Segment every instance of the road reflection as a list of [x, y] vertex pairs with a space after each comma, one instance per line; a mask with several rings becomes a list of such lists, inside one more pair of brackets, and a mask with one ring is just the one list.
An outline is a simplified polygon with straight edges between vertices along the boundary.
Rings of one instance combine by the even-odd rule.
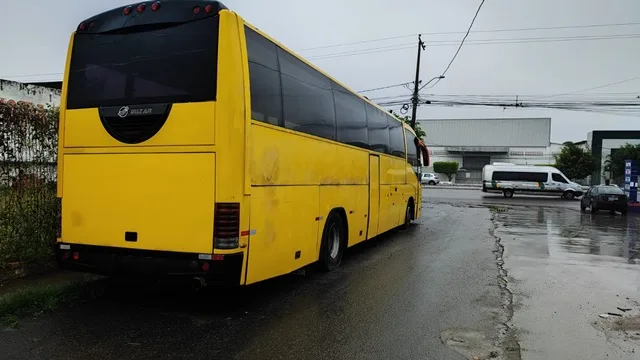
[[514, 207], [503, 213], [497, 213], [496, 220], [500, 226], [500, 231], [518, 244], [529, 248], [530, 252], [551, 257], [561, 257], [573, 254], [582, 254], [605, 258], [608, 257], [619, 258], [615, 261], [625, 261], [631, 264], [640, 264], [640, 247], [637, 240], [640, 217], [631, 215], [627, 216], [615, 215], [607, 213], [580, 213], [557, 208], [539, 207], [534, 214], [530, 209]]

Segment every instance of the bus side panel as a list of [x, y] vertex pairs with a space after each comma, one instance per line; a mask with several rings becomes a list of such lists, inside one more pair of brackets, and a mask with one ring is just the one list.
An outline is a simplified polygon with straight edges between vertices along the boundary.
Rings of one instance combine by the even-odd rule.
[[318, 209], [319, 186], [266, 186], [252, 188], [251, 203], [251, 229], [256, 233], [250, 236], [247, 284], [253, 283], [288, 273], [314, 262], [319, 258], [316, 250], [318, 223], [317, 217]]
[[356, 185], [352, 186], [320, 186], [320, 213], [322, 217], [318, 227], [317, 253], [319, 254], [324, 225], [331, 209], [340, 208], [344, 209], [347, 218], [348, 228], [348, 247], [365, 240], [367, 229], [367, 216], [369, 202], [368, 197], [369, 190], [367, 185]]
[[366, 185], [368, 181], [368, 152], [332, 143], [259, 122], [252, 122], [252, 158], [251, 179], [252, 185], [336, 185], [340, 184], [357, 185]]
[[380, 208], [379, 233], [383, 233], [396, 227], [402, 223], [398, 221], [399, 214], [404, 212], [404, 201], [401, 188], [405, 182], [405, 160], [386, 156], [380, 156], [381, 170], [381, 185]]

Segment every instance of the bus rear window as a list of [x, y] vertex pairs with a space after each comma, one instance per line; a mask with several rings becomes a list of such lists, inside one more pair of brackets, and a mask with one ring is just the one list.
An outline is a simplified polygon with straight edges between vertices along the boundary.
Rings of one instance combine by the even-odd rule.
[[215, 16], [194, 21], [177, 24], [160, 24], [151, 28], [147, 26], [122, 30], [131, 30], [118, 32], [91, 34], [76, 34], [74, 40], [69, 74], [67, 108], [72, 109], [141, 104], [195, 102], [215, 100], [216, 94], [218, 37], [219, 17]]

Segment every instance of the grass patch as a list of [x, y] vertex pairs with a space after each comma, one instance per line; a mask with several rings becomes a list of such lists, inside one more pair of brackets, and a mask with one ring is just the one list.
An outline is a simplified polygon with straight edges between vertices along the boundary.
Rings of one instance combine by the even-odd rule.
[[36, 315], [53, 311], [64, 305], [71, 305], [92, 298], [99, 296], [102, 291], [101, 282], [96, 280], [83, 280], [73, 282], [50, 285], [45, 285], [35, 286], [9, 293], [0, 298], [0, 318], [3, 324], [11, 327], [15, 327], [19, 326], [18, 320], [20, 316], [31, 315]]

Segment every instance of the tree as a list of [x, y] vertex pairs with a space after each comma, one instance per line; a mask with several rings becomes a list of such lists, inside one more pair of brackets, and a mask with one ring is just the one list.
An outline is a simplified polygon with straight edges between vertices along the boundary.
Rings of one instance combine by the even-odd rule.
[[459, 164], [456, 162], [434, 162], [433, 164], [434, 172], [444, 174], [448, 177], [449, 181], [452, 181], [453, 175], [457, 173], [459, 168]]
[[[416, 134], [416, 135], [419, 139], [424, 141], [424, 137], [426, 136], [425, 130], [421, 129], [420, 124], [416, 121], [416, 125], [412, 128]], [[408, 125], [411, 126], [411, 120], [409, 116], [402, 116], [390, 110], [389, 112], [393, 115], [398, 119], [404, 122]]]
[[560, 152], [555, 157], [556, 162], [555, 166], [567, 176], [571, 180], [576, 180], [583, 179], [592, 174], [596, 170], [597, 164], [596, 158], [592, 155], [590, 151], [583, 147], [570, 142], [566, 142]]
[[608, 172], [611, 178], [618, 179], [624, 176], [625, 160], [635, 160], [640, 161], [640, 145], [632, 145], [627, 143], [623, 146], [617, 149], [612, 149], [611, 153], [608, 158], [605, 162], [604, 172], [607, 173]]

